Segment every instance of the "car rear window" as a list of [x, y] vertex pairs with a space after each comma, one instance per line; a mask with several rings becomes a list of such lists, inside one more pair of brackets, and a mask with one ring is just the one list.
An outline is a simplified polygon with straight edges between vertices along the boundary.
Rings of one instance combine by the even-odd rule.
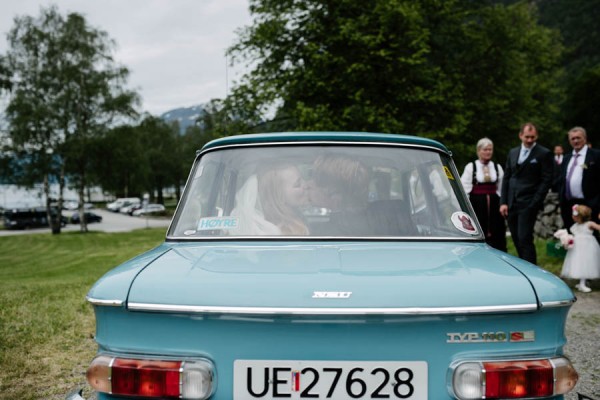
[[472, 216], [458, 179], [454, 176], [450, 157], [434, 149], [412, 147], [363, 145], [358, 146], [326, 145], [293, 145], [245, 147], [219, 149], [202, 154], [195, 162], [187, 186], [168, 234], [170, 238], [303, 237], [354, 238], [478, 238], [480, 234], [477, 224]]

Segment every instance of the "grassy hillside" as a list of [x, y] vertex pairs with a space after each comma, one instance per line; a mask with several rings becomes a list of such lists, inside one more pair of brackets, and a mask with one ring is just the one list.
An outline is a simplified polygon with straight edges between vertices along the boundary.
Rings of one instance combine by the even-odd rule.
[[151, 229], [111, 234], [91, 232], [87, 234], [73, 233], [64, 233], [60, 235], [38, 234], [0, 237], [0, 399], [62, 399], [71, 388], [85, 382], [85, 369], [97, 349], [93, 339], [95, 328], [92, 308], [85, 300], [85, 296], [94, 282], [108, 270], [126, 260], [161, 243], [165, 234], [165, 229]]

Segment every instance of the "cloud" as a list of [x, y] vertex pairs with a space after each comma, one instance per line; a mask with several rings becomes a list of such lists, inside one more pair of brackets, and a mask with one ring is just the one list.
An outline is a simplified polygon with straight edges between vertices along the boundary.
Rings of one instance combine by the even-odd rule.
[[[142, 98], [144, 111], [158, 115], [173, 108], [208, 102], [212, 98], [224, 98], [227, 86], [225, 50], [234, 43], [236, 30], [251, 23], [247, 0], [106, 0], [99, 1], [54, 0], [61, 13], [76, 12], [83, 14], [90, 25], [107, 32], [108, 36], [116, 41], [114, 60], [130, 69], [129, 87], [138, 90]], [[5, 35], [13, 25], [13, 18], [17, 15], [39, 16], [41, 6], [46, 7], [50, 4], [42, 0], [20, 0], [3, 4], [0, 19], [0, 34]], [[0, 52], [4, 53], [8, 47], [3, 37], [0, 41]], [[229, 71], [229, 85], [234, 74]]]

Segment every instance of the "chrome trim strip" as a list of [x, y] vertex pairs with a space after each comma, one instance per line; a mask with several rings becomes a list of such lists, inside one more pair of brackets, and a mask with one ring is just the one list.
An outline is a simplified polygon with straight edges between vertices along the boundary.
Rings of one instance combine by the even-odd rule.
[[541, 303], [541, 308], [545, 308], [568, 307], [575, 303], [577, 299], [573, 298], [574, 299], [556, 301], [544, 302]]
[[127, 309], [137, 311], [166, 312], [179, 313], [212, 314], [263, 315], [355, 315], [359, 316], [374, 315], [433, 315], [472, 314], [507, 312], [528, 312], [538, 310], [537, 304], [523, 304], [496, 306], [439, 307], [417, 307], [395, 308], [338, 308], [278, 307], [242, 307], [220, 306], [200, 306], [142, 303], [128, 303]]
[[196, 155], [196, 159], [204, 154], [209, 152], [231, 148], [248, 147], [260, 147], [283, 146], [289, 146], [308, 145], [310, 146], [319, 145], [359, 146], [390, 146], [397, 147], [418, 148], [432, 150], [446, 155], [452, 158], [451, 151], [447, 152], [437, 147], [428, 145], [411, 143], [405, 143], [381, 141], [348, 141], [327, 139], [325, 140], [310, 140], [288, 141], [284, 140], [246, 143], [233, 143], [221, 145], [202, 150]]
[[119, 300], [111, 300], [97, 299], [89, 297], [86, 297], [86, 299], [90, 304], [98, 306], [105, 306], [118, 307], [123, 305], [125, 301]]
[[284, 241], [300, 241], [304, 242], [315, 241], [344, 241], [342, 242], [355, 241], [359, 242], [368, 241], [401, 241], [428, 242], [483, 242], [484, 240], [480, 235], [472, 237], [438, 237], [416, 236], [388, 236], [384, 237], [372, 236], [286, 236], [266, 236], [196, 236], [182, 237], [168, 236], [167, 239], [188, 240], [224, 240], [228, 241], [245, 240], [251, 239], [255, 241], [275, 240]]

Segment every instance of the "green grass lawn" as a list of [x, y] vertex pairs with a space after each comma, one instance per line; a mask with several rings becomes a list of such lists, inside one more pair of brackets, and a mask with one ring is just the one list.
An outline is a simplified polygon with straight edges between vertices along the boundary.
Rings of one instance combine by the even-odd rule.
[[128, 259], [161, 243], [165, 235], [165, 229], [150, 229], [124, 233], [63, 233], [59, 235], [36, 234], [0, 237], [0, 399], [62, 399], [71, 388], [85, 382], [85, 369], [97, 349], [94, 341], [95, 327], [92, 307], [86, 303], [85, 296], [95, 281], [110, 269]]
[[[537, 259], [538, 265], [551, 272], [559, 276], [562, 268], [563, 259], [547, 255], [546, 242], [545, 240], [537, 239], [535, 242], [537, 255]], [[517, 253], [513, 244], [512, 240], [508, 237], [508, 251], [510, 254], [517, 255]]]
[[[94, 339], [95, 327], [92, 307], [85, 302], [85, 295], [96, 280], [111, 268], [132, 257], [161, 243], [165, 234], [164, 229], [149, 229], [125, 233], [112, 234], [93, 232], [86, 233], [36, 234], [0, 237], [0, 399], [62, 399], [71, 388], [85, 384], [85, 371], [96, 350]], [[537, 245], [540, 265], [558, 275], [563, 260], [546, 256], [545, 242], [538, 240]], [[508, 250], [514, 255], [514, 246]]]

